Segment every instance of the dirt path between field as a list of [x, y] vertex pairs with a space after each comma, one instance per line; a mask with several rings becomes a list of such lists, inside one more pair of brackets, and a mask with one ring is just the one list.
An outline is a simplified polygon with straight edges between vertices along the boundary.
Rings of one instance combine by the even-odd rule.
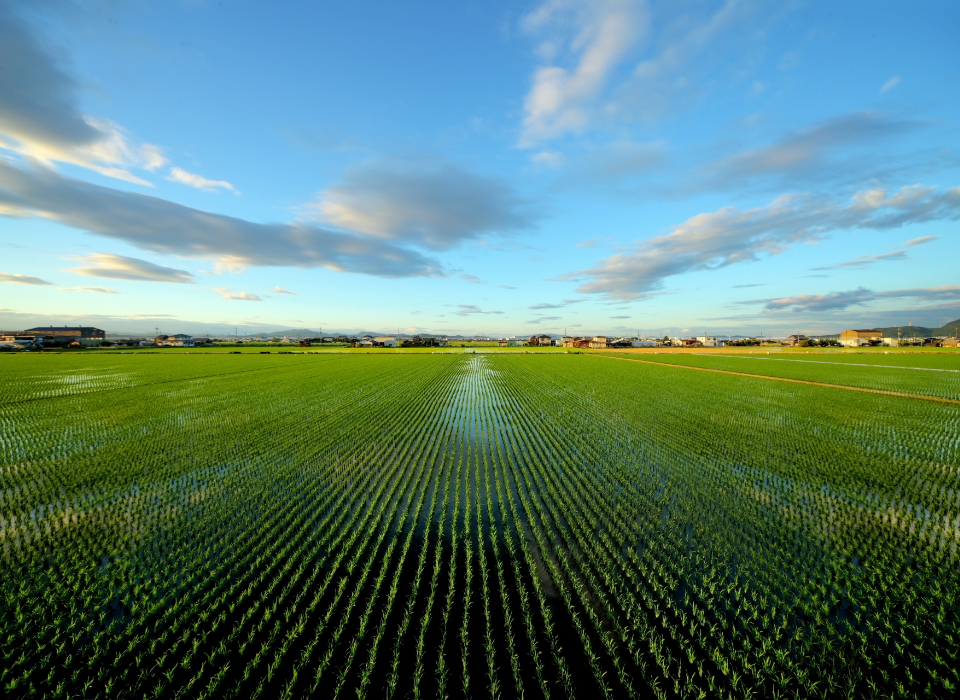
[[651, 364], [663, 367], [673, 367], [738, 376], [817, 386], [821, 387], [848, 390], [867, 393], [924, 400], [955, 405], [960, 405], [960, 400], [919, 394], [913, 394], [828, 383], [763, 375], [678, 364], [604, 355], [597, 353], [583, 353], [590, 356]]

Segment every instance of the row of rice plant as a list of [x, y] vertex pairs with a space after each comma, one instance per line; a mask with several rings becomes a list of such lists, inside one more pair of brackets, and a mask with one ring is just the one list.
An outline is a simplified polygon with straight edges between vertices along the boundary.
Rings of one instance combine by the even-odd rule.
[[[409, 697], [950, 697], [959, 685], [960, 412], [956, 406], [574, 355], [398, 355], [329, 357], [148, 357], [41, 357], [15, 366], [0, 410], [1, 682], [8, 697]], [[32, 396], [46, 373], [76, 375], [75, 393]], [[124, 386], [95, 379], [111, 373], [130, 377]]]

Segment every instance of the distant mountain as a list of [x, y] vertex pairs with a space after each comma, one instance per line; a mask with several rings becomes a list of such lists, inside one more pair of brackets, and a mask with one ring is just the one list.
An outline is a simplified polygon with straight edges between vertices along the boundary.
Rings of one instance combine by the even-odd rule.
[[[258, 331], [250, 332], [249, 335], [256, 337], [274, 337], [305, 338], [317, 337], [320, 333], [319, 329], [300, 328], [298, 329], [274, 330], [268, 331]], [[331, 335], [333, 331], [324, 331], [324, 335]]]
[[[900, 338], [949, 336], [954, 337], [960, 335], [960, 318], [939, 327], [930, 327], [906, 325], [899, 326], [881, 327], [863, 326], [863, 328], [870, 328], [880, 331], [884, 337], [897, 337], [899, 331]], [[838, 338], [840, 333], [836, 333], [829, 335], [823, 335], [818, 337], [829, 338]]]
[[937, 328], [933, 328], [918, 326], [898, 326], [878, 328], [883, 333], [885, 337], [896, 337], [899, 330], [901, 337], [913, 337], [913, 335], [927, 337], [948, 336], [955, 337], [960, 335], [960, 318]]
[[[280, 338], [287, 337], [292, 339], [311, 338], [319, 337], [321, 333], [321, 329], [297, 328], [288, 328], [290, 329], [255, 331], [247, 331], [245, 336], [254, 337], [267, 337], [271, 338], [276, 337]], [[325, 328], [322, 331], [322, 336], [327, 337], [345, 335], [349, 337], [361, 337], [365, 335], [395, 335], [395, 332], [391, 333], [363, 331], [343, 331]], [[244, 333], [240, 333], [240, 337], [244, 337]]]
[[[257, 332], [251, 332], [247, 334], [254, 337], [269, 337], [312, 338], [320, 336], [320, 329], [288, 329], [284, 330], [276, 330]], [[342, 331], [334, 329], [323, 329], [322, 332], [323, 337], [335, 337], [341, 335], [360, 338], [365, 335], [376, 336], [393, 336], [397, 335], [396, 331], [378, 331], [362, 330]], [[399, 337], [404, 338], [412, 337], [410, 334], [401, 333]]]

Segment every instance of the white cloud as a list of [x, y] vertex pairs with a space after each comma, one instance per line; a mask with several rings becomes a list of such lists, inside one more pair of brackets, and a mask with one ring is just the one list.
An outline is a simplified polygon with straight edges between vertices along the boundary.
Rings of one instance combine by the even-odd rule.
[[892, 89], [898, 85], [900, 81], [900, 76], [894, 76], [884, 83], [879, 92], [884, 93]]
[[524, 18], [523, 25], [526, 31], [547, 36], [540, 48], [544, 58], [553, 59], [558, 47], [574, 56], [572, 67], [566, 68], [556, 65], [541, 66], [535, 71], [531, 87], [525, 99], [521, 146], [528, 147], [546, 139], [554, 138], [568, 132], [581, 132], [589, 123], [597, 101], [609, 81], [611, 72], [625, 59], [629, 51], [643, 35], [649, 22], [649, 14], [644, 4], [625, 0], [591, 0], [583, 2], [569, 2], [562, 0], [548, 0]]
[[531, 310], [540, 310], [561, 308], [586, 301], [584, 299], [564, 299], [558, 303], [540, 303], [527, 307]]
[[218, 293], [222, 299], [233, 300], [256, 301], [262, 301], [263, 299], [256, 294], [244, 292], [235, 292], [231, 290], [223, 288], [214, 288], [214, 291]]
[[875, 111], [860, 111], [842, 115], [787, 134], [771, 144], [742, 152], [701, 168], [707, 182], [695, 182], [694, 188], [706, 186], [725, 188], [753, 180], [784, 185], [783, 179], [823, 182], [824, 177], [834, 177], [836, 171], [853, 170], [862, 182], [864, 163], [856, 159], [851, 166], [837, 165], [836, 154], [860, 146], [870, 147], [869, 162], [877, 161], [875, 148], [920, 127], [919, 121], [892, 118]]
[[733, 45], [738, 57], [743, 55], [747, 46], [763, 36], [763, 27], [756, 27], [753, 18], [782, 12], [781, 8], [736, 0], [728, 0], [718, 7], [713, 3], [692, 4], [666, 3], [651, 9], [652, 4], [643, 0], [546, 0], [523, 19], [522, 28], [540, 40], [538, 51], [542, 63], [535, 71], [524, 104], [524, 114], [519, 145], [525, 149], [568, 134], [579, 134], [600, 124], [655, 119], [703, 91], [704, 76], [718, 65], [730, 65], [730, 60], [708, 60], [723, 45]]
[[250, 266], [324, 267], [331, 270], [389, 277], [438, 275], [442, 271], [439, 263], [413, 250], [371, 237], [333, 231], [301, 223], [257, 223], [186, 207], [163, 199], [101, 186], [69, 178], [42, 167], [17, 167], [0, 160], [0, 215], [44, 218], [110, 238], [122, 240], [140, 248], [163, 254], [217, 261], [217, 269], [234, 269]]
[[613, 299], [640, 298], [661, 287], [666, 278], [692, 271], [714, 269], [759, 259], [762, 254], [775, 255], [798, 243], [816, 241], [832, 231], [855, 229], [889, 229], [934, 220], [955, 220], [960, 218], [960, 187], [942, 190], [917, 185], [903, 188], [890, 195], [883, 189], [858, 192], [846, 206], [840, 206], [824, 198], [805, 195], [783, 195], [764, 207], [746, 210], [729, 207], [697, 215], [678, 225], [668, 234], [653, 237], [642, 242], [631, 251], [610, 256], [591, 268], [568, 274], [563, 278], [584, 280], [577, 292], [589, 294], [602, 294]]
[[335, 226], [379, 238], [397, 240], [435, 250], [445, 250], [486, 234], [507, 234], [532, 227], [533, 215], [530, 205], [502, 180], [470, 173], [452, 164], [426, 159], [379, 158], [348, 170], [340, 182], [324, 190], [310, 210]]
[[118, 294], [118, 291], [103, 287], [92, 287], [76, 286], [78, 287], [60, 288], [60, 291], [79, 291], [103, 294]]
[[780, 298], [758, 299], [738, 302], [745, 305], [762, 304], [766, 310], [777, 312], [820, 312], [842, 310], [852, 306], [864, 305], [880, 299], [913, 299], [925, 302], [936, 302], [960, 300], [960, 285], [919, 288], [876, 292], [860, 287], [854, 290], [821, 294], [803, 294]]
[[560, 166], [563, 162], [563, 157], [559, 152], [551, 151], [541, 151], [531, 156], [531, 160], [535, 163], [550, 168], [555, 168]]
[[908, 258], [907, 254], [902, 250], [883, 254], [869, 255], [863, 255], [859, 256], [853, 260], [828, 266], [811, 268], [814, 270], [820, 270], [837, 269], [853, 267], [862, 267], [874, 264], [878, 262], [903, 260]]
[[178, 167], [172, 167], [169, 172], [167, 179], [176, 182], [207, 191], [214, 191], [219, 188], [231, 191], [238, 195], [239, 193], [228, 181], [217, 181], [207, 179], [197, 174], [188, 172]]
[[934, 235], [930, 235], [926, 236], [923, 236], [911, 239], [904, 243], [902, 247], [913, 247], [926, 244], [926, 243], [931, 242], [940, 238], [940, 236]]
[[33, 276], [30, 276], [17, 273], [10, 273], [0, 272], [0, 282], [28, 285], [36, 285], [40, 286], [49, 285], [54, 284]]
[[466, 316], [476, 314], [490, 314], [499, 315], [505, 313], [502, 311], [484, 311], [475, 305], [467, 305], [461, 304], [456, 306], [457, 310], [454, 313], [459, 316]]
[[190, 272], [158, 265], [145, 260], [107, 253], [94, 253], [73, 258], [78, 262], [85, 263], [83, 267], [71, 268], [67, 271], [84, 276], [139, 281], [193, 284], [193, 276]]
[[570, 165], [557, 183], [562, 188], [572, 187], [578, 191], [591, 189], [607, 195], [624, 191], [611, 186], [619, 183], [660, 170], [666, 160], [666, 149], [663, 142], [641, 142], [629, 140], [615, 140], [598, 147], [588, 147], [578, 154], [570, 158]]
[[129, 172], [130, 167], [153, 171], [167, 163], [158, 147], [133, 141], [125, 131], [111, 121], [81, 113], [77, 106], [78, 85], [74, 79], [39, 40], [31, 25], [19, 18], [8, 8], [0, 14], [0, 63], [3, 67], [4, 90], [0, 90], [0, 148], [46, 164], [67, 163], [86, 168], [106, 176], [149, 187], [149, 182]]
[[278, 294], [293, 295], [297, 295], [294, 292], [280, 288], [279, 286], [275, 286], [271, 291], [273, 293]]
[[596, 236], [589, 239], [582, 240], [575, 244], [575, 247], [582, 249], [586, 249], [590, 250], [609, 245], [613, 242], [612, 238], [604, 236]]

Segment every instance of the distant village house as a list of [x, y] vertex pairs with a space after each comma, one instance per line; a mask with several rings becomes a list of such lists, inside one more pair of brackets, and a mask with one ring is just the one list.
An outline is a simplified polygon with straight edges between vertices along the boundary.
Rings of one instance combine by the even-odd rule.
[[868, 346], [872, 344], [879, 344], [882, 340], [882, 334], [879, 330], [867, 329], [853, 330], [855, 329], [849, 329], [841, 332], [839, 341], [842, 346], [849, 347], [855, 347]]

